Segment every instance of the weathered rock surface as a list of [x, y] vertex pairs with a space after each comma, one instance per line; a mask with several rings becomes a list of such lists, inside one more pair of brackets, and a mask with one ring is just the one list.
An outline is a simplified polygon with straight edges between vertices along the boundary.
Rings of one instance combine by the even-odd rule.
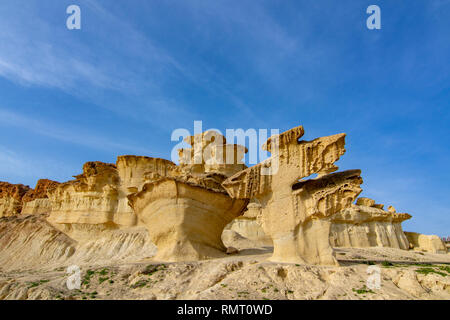
[[100, 162], [88, 162], [83, 167], [83, 173], [79, 175], [75, 176], [75, 180], [60, 184], [54, 189], [48, 191], [48, 195], [51, 203], [51, 213], [48, 220], [53, 224], [69, 235], [71, 225], [76, 224], [85, 224], [89, 225], [106, 224], [115, 225], [116, 223], [114, 214], [117, 210], [118, 198], [118, 192], [117, 188], [120, 180], [115, 164], [108, 164]]
[[360, 197], [356, 200], [356, 204], [362, 206], [373, 207], [375, 204], [375, 200], [368, 198], [364, 197]]
[[207, 131], [193, 136], [187, 137], [184, 141], [193, 147], [187, 148], [179, 149], [179, 164], [178, 171], [183, 175], [187, 173], [192, 174], [215, 173], [229, 177], [230, 176], [246, 168], [242, 160], [248, 149], [244, 146], [233, 144], [227, 144], [224, 136], [215, 131]]
[[[298, 141], [304, 133], [304, 127], [300, 126], [268, 139], [264, 147], [272, 153], [271, 157], [258, 165], [251, 167], [236, 174], [224, 181], [223, 185], [232, 197], [238, 199], [254, 199], [262, 205], [262, 213], [259, 219], [265, 233], [272, 238], [274, 246], [274, 253], [271, 260], [281, 262], [337, 264], [329, 240], [330, 222], [329, 218], [334, 214], [350, 206], [361, 191], [359, 186], [362, 182], [359, 171], [350, 171], [335, 175], [330, 174], [338, 169], [334, 164], [345, 151], [345, 133], [316, 139], [312, 141]], [[300, 182], [299, 180], [315, 173], [321, 178]]]
[[[412, 217], [408, 214], [404, 213], [388, 212], [377, 208], [374, 201], [361, 201], [359, 197], [355, 205], [340, 212], [332, 217], [332, 223], [330, 236], [330, 240], [333, 246], [338, 247], [388, 247], [401, 249], [405, 250], [409, 250], [409, 243], [402, 229], [401, 223], [406, 220]], [[372, 206], [362, 205], [358, 205], [358, 203], [364, 203]]]
[[22, 209], [22, 199], [24, 196], [30, 189], [29, 187], [19, 184], [12, 184], [5, 182], [0, 182], [0, 217], [4, 217], [13, 216], [21, 213]]
[[405, 232], [406, 237], [413, 246], [414, 250], [427, 252], [434, 253], [447, 253], [447, 249], [444, 243], [441, 238], [436, 235], [426, 235], [418, 233], [410, 232]]

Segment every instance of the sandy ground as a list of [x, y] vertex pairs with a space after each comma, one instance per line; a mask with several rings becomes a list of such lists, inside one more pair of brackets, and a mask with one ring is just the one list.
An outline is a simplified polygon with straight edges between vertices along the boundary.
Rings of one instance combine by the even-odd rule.
[[[183, 263], [157, 263], [147, 260], [131, 263], [122, 263], [98, 265], [81, 265], [82, 284], [80, 290], [69, 290], [66, 283], [69, 276], [66, 272], [67, 264], [51, 269], [45, 268], [41, 269], [9, 271], [0, 271], [0, 299], [78, 299], [82, 300], [101, 299], [234, 299], [371, 299], [450, 299], [450, 254], [432, 254], [383, 248], [369, 248], [365, 249], [343, 248], [336, 249], [336, 254], [341, 263], [341, 267], [333, 267], [274, 263], [266, 261], [272, 250], [269, 246], [255, 249], [243, 249], [237, 254], [221, 259]], [[379, 266], [381, 283], [380, 289], [370, 289], [365, 285], [369, 276], [367, 271], [370, 266]]]
[[[75, 241], [51, 226], [43, 216], [24, 216], [0, 219], [0, 299], [75, 299], [80, 300], [103, 299], [315, 299], [450, 299], [450, 254], [436, 254], [387, 248], [336, 248], [335, 253], [342, 266], [336, 267], [273, 263], [268, 261], [273, 249], [228, 231], [222, 237], [226, 245], [236, 247], [239, 252], [221, 259], [178, 263], [166, 263], [152, 261], [154, 250], [142, 230], [128, 230], [106, 231], [92, 236], [92, 240], [81, 242]], [[80, 289], [69, 289], [66, 282], [76, 277], [67, 273], [67, 268], [74, 265], [79, 266]], [[374, 273], [379, 273], [380, 288], [373, 288], [367, 283], [367, 279], [373, 279]]]

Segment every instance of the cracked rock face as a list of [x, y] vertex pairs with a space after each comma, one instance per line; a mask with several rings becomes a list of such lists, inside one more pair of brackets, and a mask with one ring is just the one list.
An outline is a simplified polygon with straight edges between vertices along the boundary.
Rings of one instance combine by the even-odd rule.
[[[361, 191], [359, 186], [362, 182], [359, 171], [349, 171], [338, 174], [330, 174], [338, 169], [334, 164], [345, 151], [345, 133], [316, 139], [312, 141], [298, 141], [305, 132], [301, 125], [277, 136], [269, 138], [265, 145], [266, 150], [270, 151], [272, 155], [269, 159], [257, 165], [242, 171], [225, 180], [223, 185], [232, 197], [238, 199], [254, 199], [262, 205], [261, 214], [258, 218], [263, 228], [264, 232], [272, 238], [274, 246], [274, 252], [271, 261], [282, 262], [337, 264], [336, 260], [329, 242], [330, 216], [350, 206]], [[315, 173], [319, 175], [318, 179], [298, 181]]]

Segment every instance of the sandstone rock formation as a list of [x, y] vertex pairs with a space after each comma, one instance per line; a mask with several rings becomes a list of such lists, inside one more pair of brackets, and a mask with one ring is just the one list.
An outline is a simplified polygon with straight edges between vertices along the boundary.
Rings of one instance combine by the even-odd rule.
[[117, 208], [118, 196], [117, 186], [120, 180], [115, 165], [98, 162], [88, 162], [83, 167], [83, 173], [79, 175], [75, 176], [75, 180], [60, 184], [54, 189], [48, 191], [48, 195], [51, 202], [51, 214], [48, 219], [50, 222], [59, 227], [66, 233], [70, 233], [72, 225], [83, 224], [87, 225], [110, 224], [114, 224], [114, 214]]
[[16, 215], [21, 213], [22, 209], [22, 199], [24, 196], [30, 189], [30, 187], [19, 184], [12, 184], [5, 182], [0, 182], [0, 217], [6, 217]]
[[145, 184], [140, 192], [128, 196], [131, 205], [138, 216], [148, 228], [150, 237], [157, 247], [157, 253], [154, 260], [167, 261], [184, 261], [204, 259], [223, 256], [226, 249], [222, 242], [221, 237], [223, 230], [227, 224], [242, 213], [248, 200], [231, 199], [221, 184], [227, 176], [246, 167], [241, 162], [241, 157], [246, 150], [239, 146], [227, 145], [224, 137], [214, 132], [208, 131], [198, 135], [186, 138], [186, 142], [190, 143], [192, 148], [179, 150], [180, 165], [176, 167], [171, 167], [167, 177], [157, 177], [151, 182]]
[[[330, 216], [350, 206], [361, 191], [359, 186], [362, 182], [359, 169], [335, 174], [330, 174], [338, 169], [334, 164], [345, 151], [345, 133], [316, 139], [312, 141], [299, 141], [305, 130], [300, 126], [268, 139], [263, 148], [272, 153], [271, 157], [258, 165], [251, 167], [236, 174], [224, 181], [223, 185], [232, 197], [238, 199], [256, 199], [262, 206], [262, 213], [259, 219], [266, 234], [272, 238], [274, 246], [274, 252], [271, 261], [283, 262], [337, 264], [334, 254], [329, 242]], [[298, 181], [315, 173], [319, 175], [318, 179]]]
[[417, 251], [421, 251], [433, 253], [447, 253], [447, 249], [444, 243], [441, 238], [436, 235], [426, 235], [418, 233], [410, 232], [405, 232], [406, 236], [413, 248]]
[[[179, 150], [179, 165], [164, 159], [128, 155], [118, 157], [116, 164], [89, 162], [84, 164], [82, 174], [74, 176], [74, 180], [63, 183], [40, 179], [34, 190], [24, 186], [0, 182], [0, 267], [14, 268], [20, 265], [20, 261], [12, 260], [15, 255], [28, 261], [22, 265], [34, 266], [47, 263], [96, 263], [100, 261], [152, 258], [157, 261], [188, 261], [224, 257], [226, 252], [241, 255], [240, 247], [226, 249], [222, 240], [223, 230], [227, 228], [232, 238], [237, 236], [255, 243], [274, 246], [271, 261], [280, 262], [338, 265], [332, 247], [386, 247], [398, 249], [408, 249], [411, 242], [415, 249], [443, 254], [447, 251], [438, 237], [403, 233], [401, 223], [412, 216], [398, 212], [391, 205], [385, 212], [384, 205], [367, 198], [360, 198], [352, 204], [361, 191], [361, 170], [351, 170], [335, 173], [338, 168], [334, 163], [345, 153], [345, 134], [339, 134], [308, 141], [299, 140], [304, 134], [304, 127], [300, 126], [268, 139], [263, 148], [271, 153], [271, 158], [247, 169], [242, 159], [247, 150], [244, 146], [229, 144], [223, 136], [212, 130], [184, 139], [192, 147]], [[312, 174], [317, 174], [318, 178], [308, 179]]]
[[48, 192], [51, 205], [51, 214], [48, 220], [61, 230], [78, 240], [88, 239], [101, 230], [112, 230], [137, 226], [141, 224], [133, 210], [128, 204], [127, 196], [140, 190], [145, 183], [167, 174], [168, 169], [175, 165], [170, 161], [162, 159], [138, 156], [119, 156], [116, 165], [99, 162], [89, 162], [84, 165], [82, 175], [75, 176], [75, 180], [60, 184]]
[[119, 156], [116, 163], [117, 170], [120, 180], [118, 187], [117, 185], [118, 196], [117, 209], [115, 213], [115, 220], [117, 224], [130, 226], [139, 224], [137, 217], [133, 210], [129, 205], [127, 196], [133, 193], [140, 191], [145, 183], [150, 182], [157, 178], [167, 176], [170, 169], [176, 165], [172, 162], [164, 159], [141, 156], [125, 155], [127, 156]]
[[411, 218], [410, 214], [403, 213], [389, 212], [379, 209], [381, 205], [377, 205], [374, 200], [366, 198], [358, 198], [357, 203], [333, 216], [330, 236], [330, 240], [333, 246], [338, 247], [389, 247], [408, 250], [409, 243], [402, 229], [401, 223], [406, 220]]
[[22, 199], [23, 205], [22, 211], [21, 213], [25, 215], [34, 214], [51, 213], [51, 204], [47, 194], [48, 191], [56, 188], [60, 183], [50, 180], [46, 179], [42, 179], [37, 182], [35, 189], [32, 189], [27, 192]]

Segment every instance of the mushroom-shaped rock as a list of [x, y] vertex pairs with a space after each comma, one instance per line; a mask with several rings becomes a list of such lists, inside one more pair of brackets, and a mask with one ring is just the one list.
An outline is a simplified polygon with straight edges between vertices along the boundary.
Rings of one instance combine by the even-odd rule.
[[246, 168], [241, 159], [248, 149], [239, 145], [226, 144], [226, 139], [216, 131], [207, 131], [184, 139], [193, 147], [179, 150], [179, 166], [174, 166], [167, 173], [166, 177], [155, 178], [144, 185], [141, 191], [128, 196], [129, 202], [134, 211], [142, 222], [146, 225], [152, 240], [157, 247], [157, 253], [154, 259], [161, 261], [190, 261], [225, 256], [226, 249], [221, 239], [222, 232], [227, 224], [242, 214], [249, 199], [235, 199], [231, 198], [221, 184], [228, 176]]
[[152, 241], [157, 247], [157, 253], [153, 260], [162, 261], [191, 261], [225, 256], [226, 249], [221, 239], [222, 232], [226, 225], [241, 214], [248, 201], [239, 199], [232, 199], [218, 183], [215, 187], [213, 182], [206, 184], [203, 179], [199, 179], [195, 182], [180, 178], [172, 177], [166, 177], [154, 182], [145, 184], [141, 192], [128, 196], [130, 204], [140, 219], [147, 228]]

